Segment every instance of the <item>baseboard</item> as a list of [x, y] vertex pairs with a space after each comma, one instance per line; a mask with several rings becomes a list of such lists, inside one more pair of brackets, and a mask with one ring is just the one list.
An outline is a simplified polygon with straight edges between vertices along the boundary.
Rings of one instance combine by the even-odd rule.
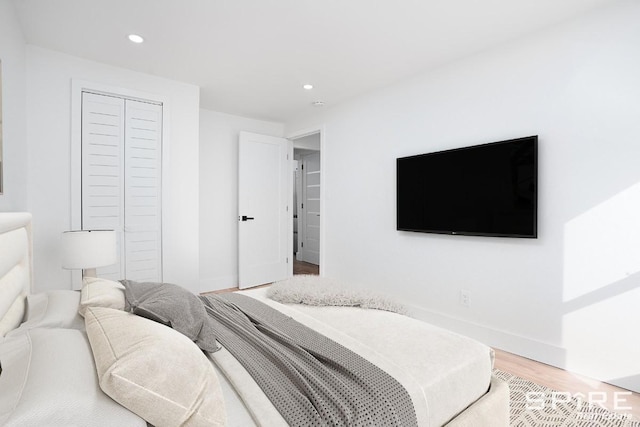
[[566, 369], [565, 349], [554, 345], [475, 323], [409, 304], [410, 315], [418, 319], [454, 332], [473, 338], [490, 346], [559, 368]]
[[200, 293], [225, 289], [234, 288], [238, 286], [238, 275], [230, 275], [226, 276], [204, 279], [200, 279]]

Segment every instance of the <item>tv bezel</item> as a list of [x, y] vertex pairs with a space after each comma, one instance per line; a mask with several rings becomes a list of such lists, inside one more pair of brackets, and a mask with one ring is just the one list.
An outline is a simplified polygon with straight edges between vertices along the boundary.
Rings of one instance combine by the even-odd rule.
[[[538, 139], [538, 135], [517, 138], [494, 142], [456, 148], [396, 158], [396, 227], [397, 231], [404, 231], [435, 234], [473, 236], [490, 237], [519, 238], [538, 239]], [[399, 165], [400, 161], [419, 157], [432, 156], [444, 154], [459, 151], [464, 151], [476, 149], [489, 146], [511, 143], [533, 139], [534, 173], [533, 212], [533, 230], [532, 234], [518, 234], [464, 231], [450, 230], [441, 230], [421, 229], [401, 228], [399, 222], [399, 197], [400, 193], [399, 189], [400, 183], [399, 176]]]

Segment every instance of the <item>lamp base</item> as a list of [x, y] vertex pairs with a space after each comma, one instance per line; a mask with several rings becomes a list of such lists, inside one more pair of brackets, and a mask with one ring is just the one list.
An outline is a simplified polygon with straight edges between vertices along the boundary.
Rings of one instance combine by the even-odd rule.
[[83, 278], [88, 277], [97, 277], [97, 275], [96, 268], [91, 268], [89, 269], [83, 269]]

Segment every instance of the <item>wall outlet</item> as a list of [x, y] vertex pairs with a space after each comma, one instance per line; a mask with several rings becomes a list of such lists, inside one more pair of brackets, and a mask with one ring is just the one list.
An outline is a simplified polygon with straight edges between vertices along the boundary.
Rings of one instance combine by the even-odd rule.
[[470, 307], [470, 302], [471, 304], [470, 297], [470, 292], [467, 290], [462, 289], [461, 291], [460, 289], [460, 304], [465, 307]]

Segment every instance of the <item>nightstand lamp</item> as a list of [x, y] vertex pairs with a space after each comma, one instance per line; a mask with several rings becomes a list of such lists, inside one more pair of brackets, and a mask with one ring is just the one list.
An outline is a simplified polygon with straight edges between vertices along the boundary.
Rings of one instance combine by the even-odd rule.
[[116, 231], [112, 230], [79, 230], [75, 231], [67, 231], [62, 233], [62, 267], [65, 269], [83, 269], [83, 277], [97, 277], [96, 268], [115, 264], [117, 260]]

